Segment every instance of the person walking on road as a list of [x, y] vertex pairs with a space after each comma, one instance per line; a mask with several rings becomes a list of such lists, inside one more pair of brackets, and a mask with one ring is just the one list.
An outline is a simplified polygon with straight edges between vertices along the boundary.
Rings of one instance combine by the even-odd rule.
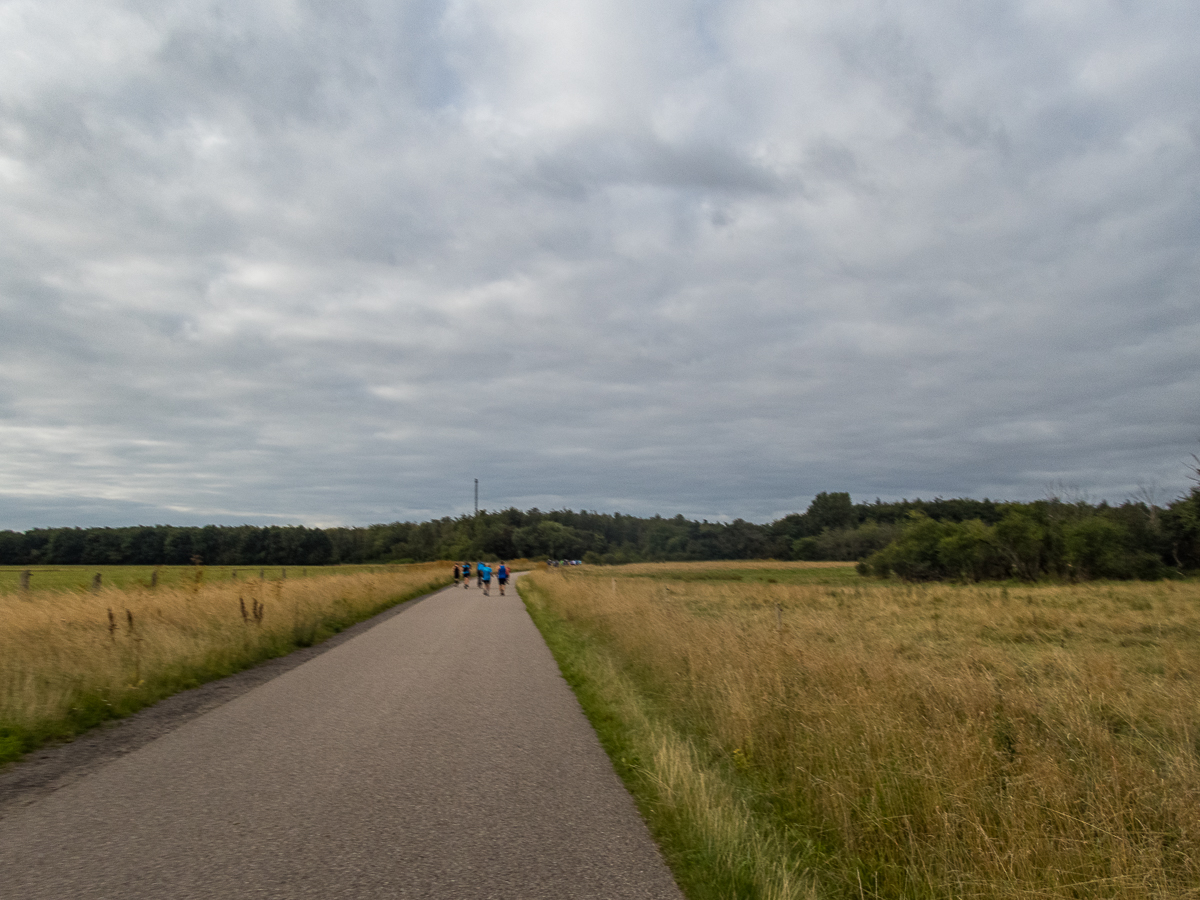
[[509, 572], [503, 560], [501, 561], [496, 574], [501, 597], [505, 595], [505, 588], [508, 581]]
[[462, 564], [462, 572], [464, 589], [469, 589], [471, 574], [469, 561]]
[[453, 573], [455, 587], [459, 584], [461, 575], [460, 565], [456, 563], [454, 566]]
[[484, 596], [490, 596], [490, 587], [492, 576], [492, 569], [487, 564], [479, 564], [478, 569], [482, 584]]

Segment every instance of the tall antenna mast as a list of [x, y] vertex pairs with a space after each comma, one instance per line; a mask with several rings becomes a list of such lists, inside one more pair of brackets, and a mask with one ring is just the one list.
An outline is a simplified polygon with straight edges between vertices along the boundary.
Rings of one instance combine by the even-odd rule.
[[479, 510], [478, 504], [479, 482], [478, 478], [474, 478], [474, 489], [475, 511], [476, 516]]

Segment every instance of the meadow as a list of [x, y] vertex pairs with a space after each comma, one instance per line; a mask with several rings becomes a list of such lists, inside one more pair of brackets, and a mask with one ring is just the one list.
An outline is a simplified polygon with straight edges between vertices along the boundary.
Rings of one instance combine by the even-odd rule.
[[1157, 898], [1200, 897], [1200, 585], [1193, 581], [1056, 584], [910, 584], [864, 578], [848, 566], [763, 562], [600, 566], [535, 572], [521, 581], [519, 590], [640, 806], [690, 900], [721, 898]]
[[[322, 568], [202, 567], [10, 567], [0, 571], [0, 763], [17, 758], [51, 740], [69, 738], [107, 720], [129, 714], [174, 693], [320, 641], [391, 606], [449, 583], [452, 563], [433, 563]], [[21, 573], [30, 569], [29, 589], [21, 589]]]
[[389, 566], [362, 564], [331, 567], [277, 566], [168, 566], [98, 565], [0, 566], [0, 595], [23, 591], [23, 574], [29, 590], [44, 591], [76, 591], [91, 590], [94, 586], [124, 589], [129, 588], [171, 587], [205, 585], [229, 581], [276, 580], [313, 576], [385, 572]]

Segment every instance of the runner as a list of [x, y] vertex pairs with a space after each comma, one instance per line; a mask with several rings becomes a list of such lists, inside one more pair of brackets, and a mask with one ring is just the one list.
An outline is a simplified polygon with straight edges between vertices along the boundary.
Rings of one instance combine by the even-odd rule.
[[456, 563], [454, 566], [453, 573], [455, 587], [459, 584], [461, 575], [460, 566]]
[[481, 581], [484, 595], [490, 595], [490, 587], [492, 576], [492, 569], [488, 565], [480, 563], [477, 567]]
[[470, 585], [470, 579], [471, 575], [469, 562], [463, 562], [462, 567], [463, 583], [464, 589], [468, 589]]
[[482, 587], [482, 573], [483, 563], [477, 561], [475, 565], [477, 582], [477, 587]]
[[505, 587], [508, 581], [509, 572], [503, 560], [501, 561], [497, 572], [497, 578], [501, 597], [505, 595]]

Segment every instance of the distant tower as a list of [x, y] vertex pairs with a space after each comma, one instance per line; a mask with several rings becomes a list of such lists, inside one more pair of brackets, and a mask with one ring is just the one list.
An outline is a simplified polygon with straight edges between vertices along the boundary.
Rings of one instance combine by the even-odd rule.
[[478, 504], [479, 482], [478, 478], [474, 478], [474, 499], [475, 513], [477, 516], [479, 509]]

